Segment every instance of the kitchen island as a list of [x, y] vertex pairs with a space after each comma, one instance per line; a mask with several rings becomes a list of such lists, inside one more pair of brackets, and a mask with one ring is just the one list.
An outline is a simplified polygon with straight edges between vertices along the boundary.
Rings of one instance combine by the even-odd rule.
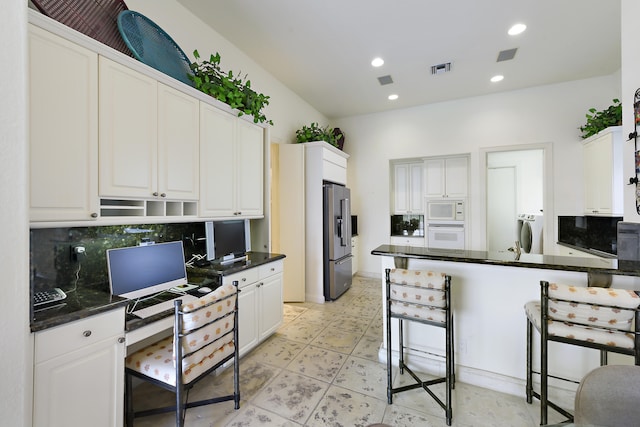
[[[640, 289], [640, 263], [611, 259], [567, 257], [532, 254], [517, 255], [512, 252], [495, 252], [433, 249], [394, 245], [382, 245], [370, 252], [381, 257], [382, 292], [384, 296], [384, 273], [386, 268], [424, 269], [444, 272], [452, 276], [452, 304], [454, 313], [456, 377], [459, 381], [524, 397], [526, 368], [526, 318], [524, 307], [526, 302], [540, 299], [540, 280], [585, 286], [595, 284], [627, 289]], [[408, 361], [419, 369], [437, 374], [445, 372], [442, 359], [432, 357], [433, 353], [443, 354], [444, 349], [444, 331], [409, 321], [405, 329], [405, 344], [410, 348]], [[549, 343], [549, 363], [550, 373], [579, 381], [587, 372], [599, 365], [599, 351], [556, 343]], [[572, 391], [576, 388], [564, 382], [550, 381], [550, 396], [568, 400], [568, 404], [572, 406]], [[609, 363], [632, 364], [631, 357], [610, 354]], [[379, 355], [381, 361], [386, 359], [386, 343], [382, 344]], [[539, 338], [536, 333], [534, 355], [538, 352]], [[536, 356], [533, 367], [540, 366]], [[393, 338], [394, 350], [398, 342]]]

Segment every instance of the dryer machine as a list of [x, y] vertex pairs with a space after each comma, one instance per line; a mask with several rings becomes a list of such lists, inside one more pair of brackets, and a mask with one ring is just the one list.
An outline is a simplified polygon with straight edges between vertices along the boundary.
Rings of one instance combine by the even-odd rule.
[[523, 213], [517, 215], [517, 237], [521, 244], [522, 251], [526, 253], [538, 254], [542, 254], [543, 246], [543, 215], [539, 214], [529, 214]]

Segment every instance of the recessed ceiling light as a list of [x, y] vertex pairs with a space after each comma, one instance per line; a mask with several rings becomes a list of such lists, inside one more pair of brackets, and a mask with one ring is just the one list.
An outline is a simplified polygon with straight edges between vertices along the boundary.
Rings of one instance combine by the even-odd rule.
[[496, 75], [490, 79], [490, 81], [496, 83], [494, 82], [499, 82], [503, 80], [504, 78], [504, 76], [502, 75]]
[[512, 35], [517, 35], [525, 31], [527, 27], [526, 26], [525, 24], [519, 23], [514, 25], [508, 30], [508, 34], [514, 36]]
[[398, 99], [398, 95], [396, 94], [392, 94], [388, 96], [388, 99], [391, 100], [396, 100]]
[[378, 57], [372, 60], [371, 65], [374, 67], [379, 67], [383, 65], [384, 64], [384, 60], [382, 58]]

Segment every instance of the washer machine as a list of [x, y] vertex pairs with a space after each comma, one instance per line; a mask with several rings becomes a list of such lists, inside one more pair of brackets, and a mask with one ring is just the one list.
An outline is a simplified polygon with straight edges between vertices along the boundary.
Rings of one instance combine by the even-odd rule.
[[529, 214], [523, 213], [517, 215], [517, 237], [521, 244], [522, 251], [526, 253], [538, 254], [542, 254], [543, 248], [543, 215], [539, 214]]

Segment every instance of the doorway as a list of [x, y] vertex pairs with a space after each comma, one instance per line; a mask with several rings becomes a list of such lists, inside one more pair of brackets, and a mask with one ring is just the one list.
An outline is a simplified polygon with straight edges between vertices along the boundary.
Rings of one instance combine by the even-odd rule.
[[543, 238], [545, 253], [551, 253], [553, 246], [547, 243], [555, 234], [555, 225], [553, 220], [552, 185], [552, 155], [550, 143], [518, 146], [498, 147], [480, 150], [484, 182], [481, 189], [485, 192], [481, 200], [485, 205], [483, 210], [485, 215], [485, 248], [489, 251], [504, 251], [514, 246], [517, 235], [517, 215], [522, 213], [535, 214], [543, 214], [543, 235], [552, 237]]
[[517, 222], [514, 221], [517, 215], [516, 203], [517, 175], [516, 166], [504, 167], [496, 167], [488, 166], [487, 171], [487, 204], [488, 208], [487, 217], [487, 250], [491, 252], [496, 251], [504, 251], [513, 246], [517, 237]]

